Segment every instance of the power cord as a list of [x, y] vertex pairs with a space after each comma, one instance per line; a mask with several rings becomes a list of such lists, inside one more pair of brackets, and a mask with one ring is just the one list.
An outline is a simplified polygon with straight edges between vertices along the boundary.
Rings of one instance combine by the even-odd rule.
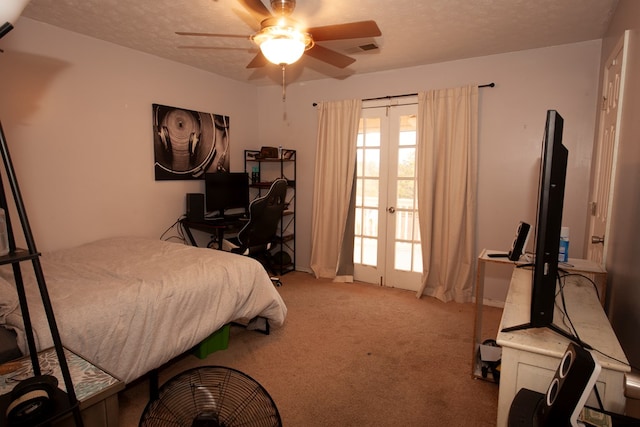
[[[181, 220], [186, 217], [182, 214], [178, 219], [161, 234], [160, 240], [168, 241], [176, 239], [185, 244], [188, 244], [184, 234], [183, 226]], [[167, 236], [172, 230], [174, 228], [177, 235], [171, 235]]]
[[[563, 324], [570, 329], [570, 333], [575, 337], [577, 343], [586, 349], [597, 353], [620, 364], [628, 366], [633, 369], [638, 369], [629, 363], [616, 358], [597, 349], [583, 342], [580, 338], [571, 320], [567, 310], [565, 297], [564, 294], [564, 287], [566, 283], [565, 279], [570, 276], [577, 276], [587, 279], [593, 286], [600, 302], [600, 298], [597, 286], [593, 280], [587, 276], [577, 273], [566, 273], [561, 276], [558, 272], [559, 291], [556, 295], [560, 294], [562, 304], [562, 308], [556, 304], [563, 318]], [[600, 409], [604, 411], [604, 408], [599, 391], [596, 384], [594, 387], [594, 392]]]
[[[575, 339], [576, 343], [586, 350], [594, 350], [592, 346], [582, 341], [568, 313], [564, 292], [565, 280], [568, 275], [561, 276], [559, 271], [557, 274], [557, 279], [560, 286], [556, 297], [559, 293], [562, 303], [562, 307], [558, 306], [559, 311], [562, 313], [563, 320], [563, 324], [570, 329], [570, 334], [572, 334]], [[604, 411], [604, 406], [596, 383], [593, 388], [600, 410]]]
[[573, 276], [581, 277], [589, 281], [592, 285], [596, 293], [598, 299], [600, 302], [600, 294], [597, 286], [594, 280], [587, 276], [587, 275], [580, 273], [572, 273], [563, 269], [559, 269], [559, 274], [561, 271], [562, 275], [562, 278]]

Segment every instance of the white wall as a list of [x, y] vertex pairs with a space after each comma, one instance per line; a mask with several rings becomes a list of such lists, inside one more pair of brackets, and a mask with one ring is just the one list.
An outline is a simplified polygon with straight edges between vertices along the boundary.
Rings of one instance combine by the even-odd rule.
[[[565, 143], [570, 153], [564, 221], [571, 231], [570, 257], [582, 257], [591, 155], [596, 113], [600, 40], [484, 57], [392, 71], [353, 76], [341, 81], [330, 79], [288, 85], [286, 103], [281, 103], [281, 87], [259, 88], [260, 145], [281, 145], [298, 150], [297, 268], [308, 269], [310, 255], [311, 217], [317, 118], [313, 102], [352, 98], [366, 98], [411, 93], [430, 89], [495, 82], [497, 87], [480, 89], [478, 253], [483, 247], [509, 250], [517, 224], [521, 219], [535, 225], [536, 196], [539, 161], [546, 109], [557, 109], [565, 119]], [[508, 269], [488, 270], [485, 297], [491, 300], [504, 301], [509, 279]]]
[[[590, 163], [594, 126], [601, 41], [594, 41], [358, 76], [342, 80], [328, 79], [288, 85], [286, 102], [281, 102], [281, 86], [258, 88], [23, 18], [17, 27], [3, 39], [4, 54], [0, 55], [0, 89], [3, 94], [0, 113], [39, 250], [67, 247], [105, 236], [128, 234], [157, 237], [184, 212], [184, 193], [202, 191], [202, 182], [154, 181], [153, 167], [151, 103], [159, 103], [231, 116], [232, 170], [243, 170], [242, 149], [271, 145], [298, 149], [297, 268], [308, 269], [310, 252], [311, 208], [316, 137], [316, 110], [311, 104], [316, 101], [393, 95], [473, 83], [497, 83], [494, 89], [480, 89], [480, 137], [478, 251], [482, 248], [509, 249], [518, 220], [535, 222], [535, 182], [546, 109], [558, 109], [565, 118], [565, 142], [570, 151], [565, 224], [571, 228], [571, 257], [582, 256]], [[504, 300], [509, 273], [489, 271], [485, 296], [492, 300]]]
[[231, 169], [243, 170], [242, 150], [256, 139], [257, 125], [256, 89], [252, 86], [24, 18], [21, 18], [13, 31], [3, 38], [4, 54], [0, 54], [0, 92], [2, 96], [0, 114], [36, 242], [40, 251], [71, 246], [106, 236], [131, 235], [158, 237], [185, 211], [185, 192], [203, 192], [203, 181], [155, 181], [153, 163], [152, 102], [230, 116], [231, 132]]

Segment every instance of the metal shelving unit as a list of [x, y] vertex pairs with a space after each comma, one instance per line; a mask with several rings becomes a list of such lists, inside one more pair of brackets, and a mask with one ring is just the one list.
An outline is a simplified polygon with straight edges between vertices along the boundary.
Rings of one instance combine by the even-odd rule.
[[295, 270], [296, 259], [295, 254], [296, 214], [296, 150], [283, 149], [278, 157], [260, 157], [261, 150], [244, 150], [245, 170], [252, 179], [250, 186], [254, 197], [259, 197], [268, 190], [275, 179], [282, 178], [286, 179], [288, 183], [287, 200], [287, 206], [283, 214], [278, 232], [278, 236], [272, 247], [273, 263], [276, 269], [276, 273], [282, 275]]
[[[69, 413], [73, 413], [73, 419], [76, 426], [83, 426], [79, 405], [72, 382], [71, 376], [47, 289], [40, 261], [40, 253], [37, 251], [14, 170], [3, 130], [0, 123], [0, 149], [4, 166], [5, 177], [9, 184], [26, 243], [28, 249], [17, 249], [2, 177], [0, 177], [0, 207], [5, 210], [5, 215], [9, 253], [0, 257], [0, 265], [11, 264], [24, 324], [26, 337], [34, 376], [24, 381], [34, 382], [31, 393], [38, 398], [33, 398], [28, 394], [21, 395], [23, 402], [15, 407], [15, 413], [20, 412], [23, 422], [19, 423], [15, 419], [9, 420], [7, 410], [17, 397], [12, 391], [0, 396], [0, 427], [11, 425], [45, 426]], [[21, 268], [21, 263], [30, 261], [32, 265], [57, 356], [66, 391], [56, 387], [40, 386], [40, 383], [48, 383], [46, 376], [42, 375], [29, 312], [29, 302], [26, 295]], [[33, 419], [27, 418], [38, 412], [38, 416]], [[12, 390], [18, 390], [20, 383]]]

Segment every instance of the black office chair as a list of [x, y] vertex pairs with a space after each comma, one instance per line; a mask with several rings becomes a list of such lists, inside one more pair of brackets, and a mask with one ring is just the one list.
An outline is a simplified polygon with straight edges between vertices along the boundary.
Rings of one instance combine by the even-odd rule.
[[[286, 203], [287, 181], [281, 178], [274, 181], [266, 194], [253, 200], [249, 207], [249, 220], [235, 237], [223, 240], [223, 249], [231, 252], [253, 257], [259, 260], [272, 275], [276, 274], [271, 257], [270, 250], [278, 229]], [[276, 277], [270, 277], [276, 286], [281, 286], [281, 281]]]

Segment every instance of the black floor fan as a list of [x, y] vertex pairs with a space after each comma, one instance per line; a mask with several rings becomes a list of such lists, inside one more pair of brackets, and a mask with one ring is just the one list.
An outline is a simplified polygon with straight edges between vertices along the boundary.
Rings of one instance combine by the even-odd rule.
[[235, 426], [276, 427], [282, 426], [280, 415], [274, 402], [264, 387], [247, 375], [232, 368], [217, 366], [204, 366], [191, 369], [177, 375], [161, 386], [157, 398], [150, 401], [143, 412], [139, 427], [156, 426], [169, 427], [173, 426], [190, 427], [231, 427]]

